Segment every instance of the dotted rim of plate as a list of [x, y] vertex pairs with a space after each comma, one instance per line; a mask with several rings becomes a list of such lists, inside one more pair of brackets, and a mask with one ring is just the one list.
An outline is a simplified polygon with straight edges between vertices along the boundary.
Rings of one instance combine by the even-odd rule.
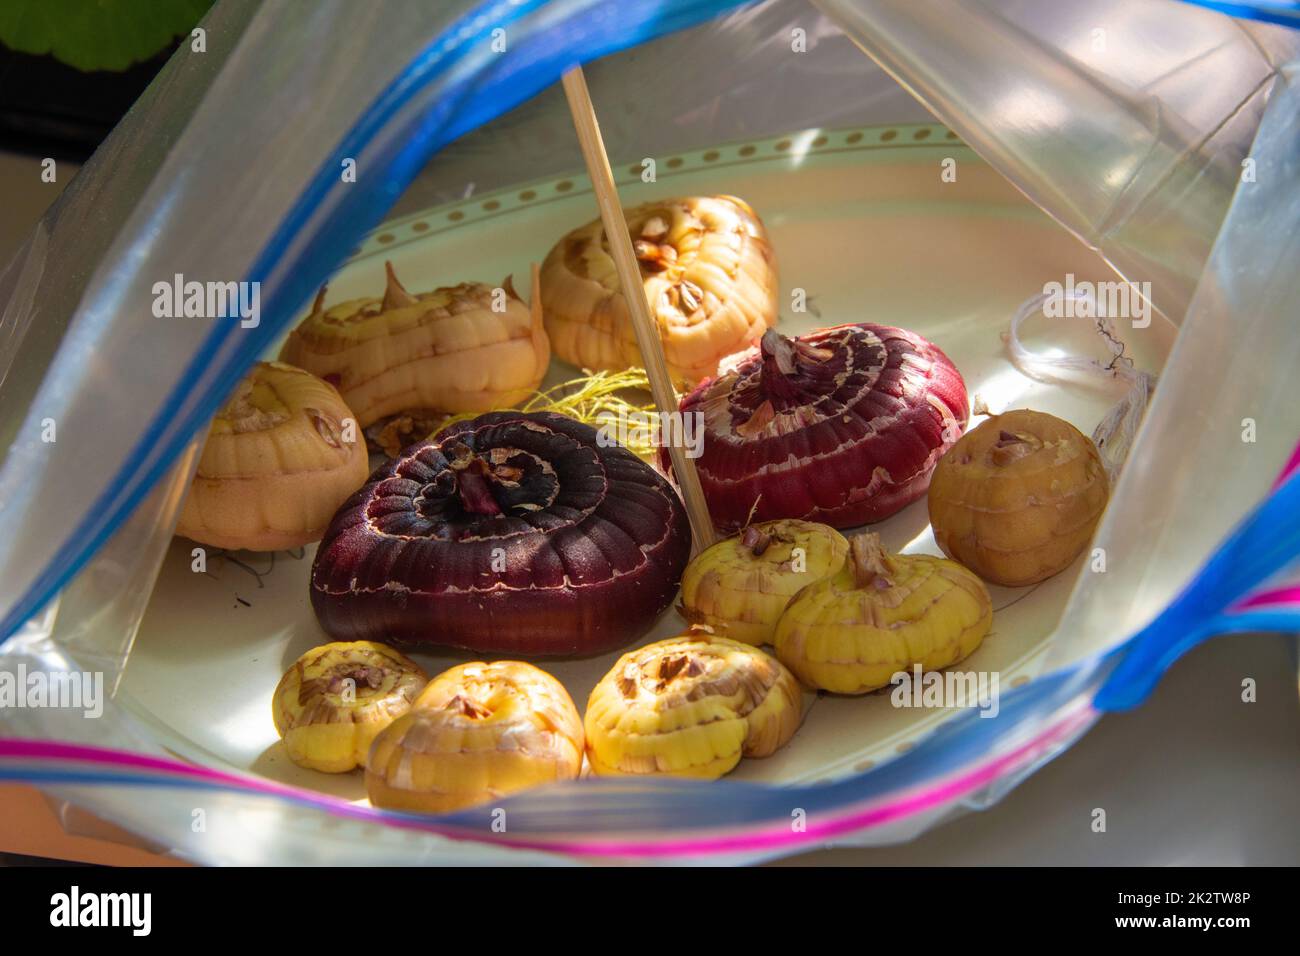
[[[792, 155], [816, 155], [916, 148], [966, 147], [954, 132], [941, 124], [896, 124], [833, 130], [812, 129], [760, 140], [737, 142], [656, 158], [656, 182], [705, 169], [786, 160]], [[357, 261], [419, 240], [524, 208], [591, 192], [589, 180], [585, 173], [515, 185], [388, 221], [367, 235], [348, 261]], [[622, 163], [612, 166], [617, 186], [640, 184], [642, 164]]]

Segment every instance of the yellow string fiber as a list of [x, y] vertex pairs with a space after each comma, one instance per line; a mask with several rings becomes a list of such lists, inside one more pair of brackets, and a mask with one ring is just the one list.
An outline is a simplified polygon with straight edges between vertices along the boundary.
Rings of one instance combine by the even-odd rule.
[[[585, 375], [533, 393], [517, 410], [527, 412], [552, 412], [562, 414], [597, 428], [621, 421], [636, 424], [655, 414], [655, 406], [649, 399], [649, 382], [644, 368], [635, 367], [620, 371], [584, 371]], [[648, 461], [654, 461], [658, 450], [649, 429], [630, 427], [625, 430], [631, 440], [625, 445], [629, 450]], [[450, 416], [439, 425], [434, 434], [457, 422], [473, 419], [482, 413], [472, 412]], [[630, 401], [624, 393], [640, 390], [647, 398], [641, 403]]]

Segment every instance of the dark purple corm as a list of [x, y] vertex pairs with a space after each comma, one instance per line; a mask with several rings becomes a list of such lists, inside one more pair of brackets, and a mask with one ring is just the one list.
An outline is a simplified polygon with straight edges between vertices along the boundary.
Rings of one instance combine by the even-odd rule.
[[882, 520], [923, 495], [939, 457], [959, 438], [967, 419], [967, 395], [962, 377], [941, 350], [920, 336], [899, 328], [863, 323], [818, 330], [791, 340], [769, 329], [758, 347], [739, 359], [733, 370], [701, 383], [680, 402], [682, 414], [702, 413], [704, 426], [703, 452], [696, 465], [714, 523], [724, 531], [734, 531], [750, 522], [786, 518], [805, 519], [844, 528]]
[[556, 413], [492, 412], [452, 426], [381, 467], [336, 513], [317, 551], [311, 574], [311, 601], [321, 625], [332, 638], [452, 646], [484, 652], [533, 656], [591, 654], [622, 645], [643, 634], [672, 600], [689, 555], [691, 535], [684, 509], [671, 484], [622, 446], [600, 447], [594, 428]]

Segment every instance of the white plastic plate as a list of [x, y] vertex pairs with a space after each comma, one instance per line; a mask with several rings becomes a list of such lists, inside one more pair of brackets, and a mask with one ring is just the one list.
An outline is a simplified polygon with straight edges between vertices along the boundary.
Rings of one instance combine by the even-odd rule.
[[[676, 195], [726, 193], [743, 197], [761, 214], [776, 250], [782, 280], [784, 333], [864, 320], [910, 328], [940, 345], [962, 372], [970, 394], [994, 412], [1025, 406], [1058, 415], [1088, 434], [1123, 391], [1105, 384], [1041, 384], [1022, 375], [1008, 361], [1001, 337], [1017, 305], [1050, 282], [1114, 280], [1106, 264], [1040, 212], [939, 125], [800, 132], [778, 139], [726, 145], [660, 160], [655, 183], [642, 183], [640, 165], [614, 168], [625, 204]], [[303, 651], [329, 640], [316, 622], [308, 600], [308, 575], [313, 552], [212, 556], [205, 574], [191, 571], [191, 542], [177, 538], [169, 551], [125, 671], [118, 698], [176, 754], [206, 765], [242, 770], [356, 800], [365, 800], [361, 774], [324, 775], [294, 767], [283, 754], [271, 718], [271, 694], [281, 675]], [[385, 258], [412, 292], [472, 279], [495, 284], [511, 273], [526, 296], [529, 262], [539, 262], [561, 234], [598, 215], [585, 175], [525, 184], [384, 223], [330, 282], [329, 302], [382, 293]], [[743, 761], [733, 776], [772, 783], [815, 782], [870, 768], [912, 748], [953, 710], [895, 708], [888, 689], [859, 699], [806, 694], [806, 719], [793, 741], [771, 759]], [[958, 668], [996, 675], [1004, 691], [1036, 676], [1063, 607], [1085, 563], [1082, 557], [1073, 568], [1031, 589], [993, 588], [994, 626], [981, 648]], [[876, 527], [889, 549], [938, 554], [921, 500]], [[1088, 320], [1040, 321], [1026, 344], [1103, 355]], [[564, 683], [581, 710], [592, 687], [618, 657], [617, 652], [589, 659], [538, 661]], [[1151, 328], [1130, 338], [1128, 352], [1139, 368], [1159, 372], [1174, 338], [1174, 328], [1156, 315]], [[432, 675], [472, 655], [442, 652], [412, 654]], [[684, 624], [671, 609], [638, 644], [678, 633]], [[794, 288], [805, 290], [810, 307], [803, 315], [788, 310]], [[547, 384], [572, 378], [578, 370], [554, 361]], [[956, 181], [942, 177], [944, 159], [955, 159]]]

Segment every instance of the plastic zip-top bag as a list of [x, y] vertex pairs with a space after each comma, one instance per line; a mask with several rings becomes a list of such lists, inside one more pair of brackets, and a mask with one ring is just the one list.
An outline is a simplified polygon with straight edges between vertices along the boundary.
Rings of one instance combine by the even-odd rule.
[[[182, 48], [58, 200], [0, 279], [0, 405], [3, 409], [0, 672], [12, 696], [0, 712], [0, 777], [27, 780], [182, 855], [206, 862], [351, 863], [625, 859], [754, 861], [813, 845], [904, 841], [967, 807], [985, 807], [1084, 733], [1104, 710], [1138, 705], [1177, 656], [1216, 633], [1296, 628], [1300, 547], [1300, 412], [1286, 392], [1300, 349], [1294, 333], [1300, 205], [1300, 34], [1183, 3], [848, 0], [623, 4], [593, 0], [437, 5], [420, 2], [273, 4], [221, 0], [205, 20], [207, 53]], [[205, 552], [173, 534], [213, 416], [255, 360], [272, 358], [328, 280], [326, 305], [383, 293], [385, 260], [410, 290], [525, 276], [562, 235], [598, 215], [559, 77], [583, 62], [623, 205], [687, 195], [737, 195], [763, 219], [779, 269], [781, 322], [788, 334], [861, 321], [903, 327], [939, 344], [967, 382], [974, 428], [982, 416], [1031, 406], [1122, 446], [1106, 511], [1087, 550], [1069, 569], [1031, 588], [992, 587], [993, 631], [961, 667], [1001, 677], [996, 707], [901, 708], [889, 696], [805, 695], [801, 728], [785, 748], [717, 780], [590, 776], [435, 815], [371, 807], [359, 776], [298, 769], [280, 745], [269, 706], [278, 676], [325, 636], [307, 598], [313, 546], [268, 553]], [[258, 309], [223, 318], [159, 316], [157, 287], [175, 279], [258, 283]], [[1079, 304], [1118, 286], [1138, 293], [1107, 323], [1055, 320], [1042, 301], [1018, 309], [1056, 284]], [[892, 552], [938, 555], [923, 500], [872, 527]], [[580, 705], [617, 653], [541, 663]], [[31, 690], [76, 686], [77, 706], [46, 706]], [[415, 655], [431, 674], [467, 658], [432, 649]], [[683, 629], [671, 609], [634, 646]], [[580, 373], [553, 357], [546, 385]]]

